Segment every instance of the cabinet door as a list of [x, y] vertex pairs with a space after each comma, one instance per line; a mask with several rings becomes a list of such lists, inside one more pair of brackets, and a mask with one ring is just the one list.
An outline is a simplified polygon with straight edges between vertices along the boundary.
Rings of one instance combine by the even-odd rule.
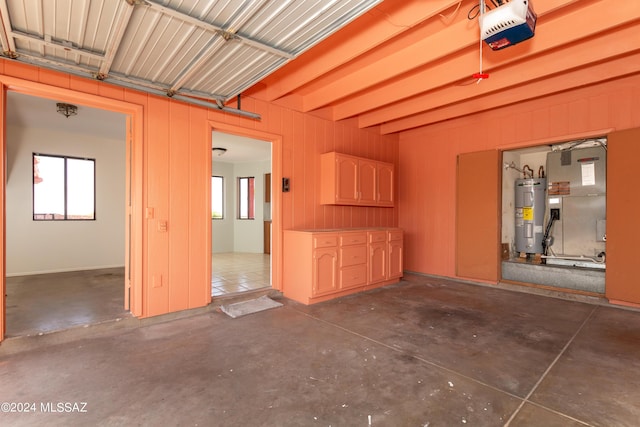
[[389, 241], [389, 254], [388, 261], [389, 259], [388, 276], [389, 279], [402, 277], [403, 273], [403, 241], [401, 240]]
[[370, 243], [369, 248], [369, 283], [371, 284], [383, 281], [386, 279], [387, 262], [387, 246], [386, 242], [379, 242], [375, 243]]
[[377, 201], [379, 206], [394, 206], [394, 168], [393, 164], [385, 163], [378, 163], [377, 170]]
[[357, 187], [358, 179], [358, 160], [353, 157], [336, 155], [336, 203], [344, 203], [355, 204], [358, 200], [358, 191]]
[[317, 296], [331, 293], [337, 291], [337, 282], [338, 254], [336, 248], [322, 248], [313, 250], [313, 295]]
[[360, 160], [358, 163], [358, 196], [359, 194], [358, 200], [360, 204], [367, 205], [377, 205], [377, 187], [376, 183], [377, 177], [377, 167], [375, 161]]

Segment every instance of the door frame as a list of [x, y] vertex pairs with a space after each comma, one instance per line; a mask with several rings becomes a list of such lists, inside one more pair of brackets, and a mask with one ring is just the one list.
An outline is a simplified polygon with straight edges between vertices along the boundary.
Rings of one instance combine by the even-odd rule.
[[87, 93], [31, 81], [0, 74], [0, 150], [2, 157], [0, 164], [0, 174], [3, 178], [0, 188], [0, 208], [2, 212], [0, 227], [0, 290], [2, 297], [0, 308], [0, 342], [4, 339], [6, 328], [6, 175], [6, 95], [8, 91], [55, 100], [63, 100], [72, 103], [126, 114], [126, 197], [125, 276], [124, 293], [125, 307], [136, 317], [143, 315], [142, 284], [142, 249], [143, 211], [142, 206], [143, 148], [143, 107], [140, 105]]
[[[208, 120], [209, 126], [209, 143], [212, 144], [212, 132], [216, 131], [255, 139], [270, 142], [272, 146], [271, 161], [272, 190], [271, 195], [272, 222], [271, 241], [271, 288], [282, 291], [282, 220], [281, 216], [282, 198], [282, 191], [279, 191], [278, 183], [282, 182], [282, 149], [283, 137], [280, 135], [212, 120]], [[211, 259], [212, 253], [212, 242], [209, 238], [208, 251], [209, 259]], [[209, 162], [207, 174], [211, 175], [212, 169], [211, 162]], [[211, 196], [210, 179], [207, 197]], [[211, 285], [209, 280], [209, 295], [211, 295]], [[211, 270], [211, 262], [208, 262], [209, 270]], [[212, 272], [208, 271], [209, 278]]]

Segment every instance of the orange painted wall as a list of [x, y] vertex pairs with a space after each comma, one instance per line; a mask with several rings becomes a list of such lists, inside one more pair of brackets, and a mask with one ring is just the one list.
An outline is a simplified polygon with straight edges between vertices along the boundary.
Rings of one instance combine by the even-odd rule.
[[[405, 230], [405, 270], [447, 277], [455, 277], [455, 224], [456, 158], [458, 154], [493, 149], [504, 150], [605, 134], [612, 131], [640, 127], [640, 75], [634, 75], [567, 92], [469, 116], [405, 132], [400, 135], [399, 150], [399, 226]], [[483, 170], [478, 170], [478, 191], [482, 191]]]
[[[397, 208], [342, 207], [319, 205], [319, 155], [331, 150], [397, 164], [399, 139], [395, 136], [380, 136], [377, 129], [359, 130], [355, 122], [333, 122], [250, 98], [243, 98], [242, 109], [262, 114], [262, 120], [258, 121], [186, 104], [99, 82], [1, 59], [0, 74], [93, 95], [129, 102], [143, 107], [143, 139], [142, 206], [139, 210], [142, 220], [142, 245], [134, 250], [142, 251], [142, 317], [150, 316], [207, 305], [210, 301], [210, 201], [209, 190], [211, 129], [217, 123], [239, 130], [266, 132], [278, 136], [281, 142], [281, 158], [273, 160], [284, 176], [290, 178], [291, 191], [281, 195], [279, 208], [281, 229], [302, 228], [381, 226], [396, 226], [398, 221]], [[274, 263], [281, 263], [281, 248], [272, 254]], [[166, 232], [161, 229], [166, 222]], [[279, 289], [280, 283], [273, 283]]]

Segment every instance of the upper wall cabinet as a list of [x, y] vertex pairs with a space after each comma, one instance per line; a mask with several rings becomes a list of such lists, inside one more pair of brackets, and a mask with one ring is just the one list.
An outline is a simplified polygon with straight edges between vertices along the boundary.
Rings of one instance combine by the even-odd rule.
[[321, 183], [320, 200], [321, 204], [375, 206], [393, 207], [395, 202], [393, 193], [394, 183], [394, 164], [332, 152], [321, 154]]

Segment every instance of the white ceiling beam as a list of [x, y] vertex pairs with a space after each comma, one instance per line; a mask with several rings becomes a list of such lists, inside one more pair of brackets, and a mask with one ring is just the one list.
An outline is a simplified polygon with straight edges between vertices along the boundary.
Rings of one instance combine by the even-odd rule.
[[[228, 39], [223, 36], [213, 41], [199, 56], [189, 66], [172, 85], [171, 90], [173, 92], [177, 92], [186, 82], [190, 80], [193, 75], [199, 71], [220, 48], [225, 43], [229, 41]], [[229, 24], [229, 28], [240, 28], [249, 20], [262, 5], [260, 2], [252, 2], [250, 5], [241, 11], [240, 15]]]
[[294, 55], [290, 53], [266, 44], [229, 32], [223, 28], [203, 21], [199, 19], [159, 4], [151, 0], [145, 0], [144, 5], [162, 13], [180, 20], [187, 22], [204, 30], [221, 34], [224, 37], [230, 37], [238, 40], [242, 43], [266, 52], [289, 59], [293, 59]]
[[[104, 61], [104, 56], [87, 50], [75, 47], [70, 43], [59, 42], [52, 39], [42, 39], [39, 37], [13, 30], [10, 34], [14, 39], [20, 39], [34, 43], [40, 46], [51, 47], [65, 50], [65, 51], [76, 54], [99, 61]], [[19, 54], [23, 56], [23, 53]]]
[[12, 29], [8, 9], [5, 1], [0, 1], [0, 41], [2, 44], [3, 52], [6, 54], [15, 54], [16, 51], [15, 42], [10, 36]]
[[107, 42], [104, 59], [100, 67], [99, 73], [103, 79], [108, 74], [124, 35], [133, 12], [135, 5], [132, 5], [127, 2], [123, 2], [118, 17], [113, 25], [114, 29], [112, 37]]

